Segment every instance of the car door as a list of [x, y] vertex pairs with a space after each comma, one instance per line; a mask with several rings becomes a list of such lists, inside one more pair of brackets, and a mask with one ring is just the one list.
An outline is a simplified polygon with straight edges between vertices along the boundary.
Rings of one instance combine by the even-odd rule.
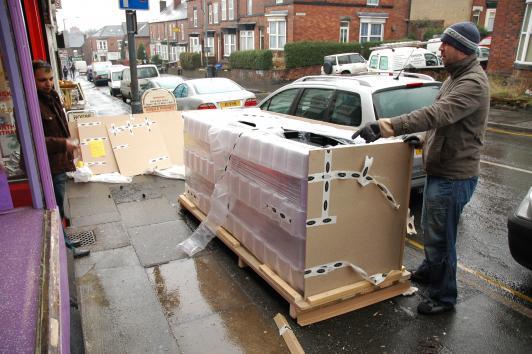
[[179, 85], [174, 89], [173, 93], [176, 98], [177, 110], [184, 110], [189, 109], [186, 101], [187, 99], [189, 89], [185, 82]]
[[333, 89], [325, 88], [305, 88], [299, 97], [293, 115], [320, 121], [328, 121], [328, 114], [334, 91]]
[[294, 103], [299, 94], [300, 90], [299, 88], [291, 88], [280, 92], [276, 94], [260, 106], [261, 109], [273, 112], [287, 114], [291, 114]]
[[357, 93], [345, 91], [336, 91], [332, 103], [328, 121], [331, 123], [355, 127], [360, 127], [362, 120], [362, 104], [360, 95]]

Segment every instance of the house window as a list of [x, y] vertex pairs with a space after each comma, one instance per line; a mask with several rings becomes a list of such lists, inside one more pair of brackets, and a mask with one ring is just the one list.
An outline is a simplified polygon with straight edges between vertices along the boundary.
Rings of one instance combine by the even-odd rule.
[[283, 0], [276, 0], [276, 4], [283, 4]]
[[193, 10], [193, 25], [194, 27], [198, 27], [198, 15], [197, 10], [195, 7]]
[[206, 55], [211, 57], [214, 56], [214, 37], [209, 36], [207, 37], [206, 38], [206, 42], [205, 46], [206, 51]]
[[492, 32], [493, 31], [494, 21], [495, 21], [496, 9], [487, 9], [486, 12], [485, 26], [484, 26], [488, 32]]
[[224, 57], [229, 57], [231, 53], [236, 51], [236, 34], [224, 34]]
[[367, 6], [378, 6], [379, 2], [378, 0], [367, 0]]
[[261, 50], [265, 48], [264, 43], [264, 31], [261, 27], [259, 30], [259, 49], [261, 49]]
[[227, 0], [221, 0], [221, 17], [222, 21], [228, 20], [227, 19], [227, 6], [226, 4]]
[[209, 4], [208, 7], [208, 23], [211, 24], [213, 23], [213, 8], [212, 4]]
[[218, 3], [214, 3], [213, 12], [213, 20], [215, 24], [217, 24], [219, 23], [218, 8]]
[[383, 29], [384, 23], [361, 22], [360, 33], [360, 43], [375, 41], [383, 41]]
[[254, 31], [249, 30], [247, 31], [240, 31], [240, 50], [253, 50], [254, 48]]
[[524, 18], [520, 36], [516, 60], [519, 63], [532, 65], [532, 4], [532, 0], [527, 0]]
[[247, 0], [247, 15], [252, 15], [253, 11], [252, 10], [253, 4], [253, 0]]
[[117, 47], [118, 51], [121, 51], [122, 47], [122, 43], [123, 41], [121, 40], [117, 40]]
[[276, 50], [283, 50], [286, 42], [286, 20], [269, 20], [269, 48]]
[[201, 51], [201, 46], [199, 43], [199, 37], [190, 37], [190, 51], [193, 52], [200, 53]]
[[474, 9], [472, 16], [472, 22], [477, 25], [479, 25], [480, 21], [480, 18], [481, 10], [477, 10], [479, 9], [475, 10]]
[[340, 24], [340, 37], [339, 41], [342, 43], [347, 43], [349, 39], [349, 22], [347, 21], [341, 21]]
[[183, 41], [185, 39], [184, 28], [184, 24], [182, 23], [180, 24], [181, 40]]
[[100, 50], [107, 50], [108, 46], [107, 48], [107, 40], [97, 40], [97, 49]]
[[230, 20], [234, 20], [234, 0], [228, 0], [228, 19]]

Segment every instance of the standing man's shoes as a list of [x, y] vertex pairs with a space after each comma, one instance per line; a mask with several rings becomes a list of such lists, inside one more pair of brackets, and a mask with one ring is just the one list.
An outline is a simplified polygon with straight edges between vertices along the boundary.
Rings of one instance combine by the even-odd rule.
[[435, 315], [447, 312], [454, 310], [454, 305], [452, 304], [443, 303], [439, 302], [430, 299], [422, 302], [418, 305], [417, 309], [418, 313], [426, 315]]
[[79, 258], [87, 256], [90, 254], [90, 250], [78, 249], [74, 248], [73, 250], [73, 254], [74, 258]]
[[73, 247], [76, 248], [80, 246], [81, 246], [81, 240], [71, 240], [70, 242]]

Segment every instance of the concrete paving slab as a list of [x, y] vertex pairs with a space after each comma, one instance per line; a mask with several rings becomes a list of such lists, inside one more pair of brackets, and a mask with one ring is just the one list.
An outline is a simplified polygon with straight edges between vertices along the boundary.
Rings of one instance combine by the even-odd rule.
[[160, 188], [160, 191], [163, 196], [172, 204], [176, 205], [177, 207], [177, 199], [180, 194], [184, 193], [185, 187], [184, 183], [180, 183], [172, 186], [169, 186]]
[[70, 219], [71, 225], [76, 227], [102, 224], [114, 222], [117, 222], [121, 220], [121, 216], [119, 212], [115, 211], [116, 212], [103, 213], [95, 215], [72, 217]]
[[250, 300], [242, 291], [214, 256], [210, 255], [205, 257], [188, 258], [147, 269], [147, 274], [155, 289], [159, 300], [171, 325], [176, 326], [182, 323], [208, 316], [221, 311], [233, 308], [241, 308], [250, 304]]
[[89, 226], [81, 226], [69, 227], [66, 233], [71, 234], [93, 230], [96, 241], [93, 245], [83, 247], [95, 252], [96, 251], [106, 250], [128, 246], [130, 242], [128, 234], [124, 226], [119, 222], [111, 222], [113, 223], [108, 223]]
[[145, 183], [131, 183], [131, 184], [116, 186], [110, 188], [112, 198], [116, 204], [125, 203], [150, 199], [160, 198], [162, 195], [159, 189], [156, 185]]
[[68, 179], [66, 187], [66, 195], [68, 198], [87, 197], [93, 195], [103, 195], [107, 196], [109, 193], [109, 188], [112, 184], [93, 182], [81, 183], [77, 183], [70, 179]]
[[68, 198], [69, 203], [70, 207], [70, 215], [72, 218], [76, 217], [89, 216], [110, 213], [117, 212], [115, 203], [112, 198], [109, 198], [107, 193], [106, 195], [93, 195], [86, 197], [72, 197]]
[[141, 263], [144, 267], [148, 267], [187, 257], [185, 253], [178, 249], [177, 245], [192, 234], [191, 230], [181, 221], [172, 221], [168, 222], [141, 226], [128, 229], [129, 236]]
[[87, 352], [98, 353], [177, 353], [181, 352], [154, 294], [143, 268], [137, 265], [103, 269], [99, 268], [92, 269], [78, 279], [84, 335]]
[[165, 198], [159, 198], [157, 199], [153, 199], [137, 202], [119, 204], [118, 209], [121, 215], [123, 223], [127, 227], [131, 227], [151, 224], [155, 224], [170, 221], [174, 221], [178, 219], [176, 210], [172, 206]]
[[133, 247], [129, 246], [121, 248], [96, 252], [91, 252], [90, 256], [80, 258], [75, 260], [75, 266], [76, 276], [78, 279], [92, 269], [98, 270], [131, 266], [140, 266], [138, 259]]
[[235, 308], [216, 313], [193, 321], [183, 323], [172, 328], [181, 348], [184, 353], [246, 353], [250, 354], [279, 353], [285, 353], [289, 352], [273, 320], [265, 319], [252, 304], [241, 308]]

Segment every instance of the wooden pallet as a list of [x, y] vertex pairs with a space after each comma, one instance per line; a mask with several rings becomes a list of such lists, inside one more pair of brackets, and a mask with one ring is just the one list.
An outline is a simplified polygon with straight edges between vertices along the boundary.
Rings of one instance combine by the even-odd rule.
[[[403, 293], [410, 288], [410, 273], [405, 269], [392, 271], [384, 282], [376, 286], [364, 280], [305, 298], [295, 289], [280, 277], [268, 266], [260, 261], [237, 240], [233, 235], [220, 226], [215, 233], [217, 237], [239, 257], [238, 266], [242, 268], [249, 266], [282, 296], [290, 305], [289, 313], [292, 318], [297, 319], [297, 323], [302, 326], [311, 324], [359, 309], [399, 295]], [[180, 195], [178, 199], [179, 203], [200, 221], [204, 220], [206, 215], [201, 211], [184, 195]]]

